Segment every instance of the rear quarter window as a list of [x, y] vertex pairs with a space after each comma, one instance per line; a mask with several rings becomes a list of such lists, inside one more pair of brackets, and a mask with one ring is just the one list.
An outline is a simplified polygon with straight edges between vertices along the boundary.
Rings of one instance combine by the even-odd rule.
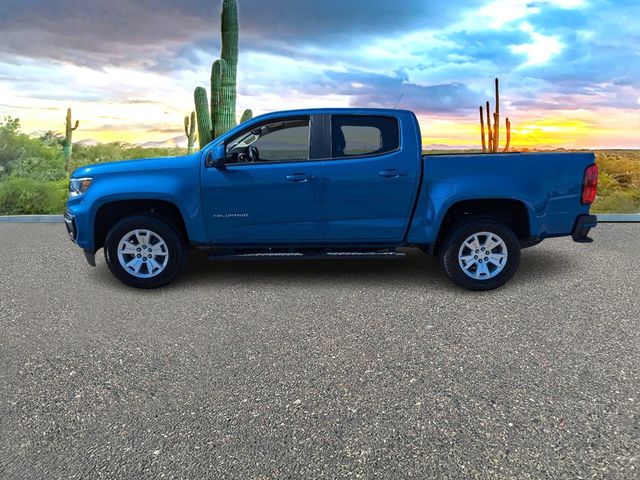
[[331, 122], [332, 140], [332, 158], [345, 158], [361, 156], [378, 155], [395, 151], [399, 149], [399, 127], [397, 119], [392, 117], [376, 116], [334, 115]]

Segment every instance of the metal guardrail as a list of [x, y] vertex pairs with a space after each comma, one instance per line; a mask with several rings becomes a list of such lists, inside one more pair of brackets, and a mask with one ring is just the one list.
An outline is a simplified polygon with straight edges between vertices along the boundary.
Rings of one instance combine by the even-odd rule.
[[[5, 215], [0, 217], [0, 223], [6, 223], [10, 222], [15, 223], [64, 223], [63, 215]], [[640, 214], [596, 214], [599, 223], [640, 223]]]

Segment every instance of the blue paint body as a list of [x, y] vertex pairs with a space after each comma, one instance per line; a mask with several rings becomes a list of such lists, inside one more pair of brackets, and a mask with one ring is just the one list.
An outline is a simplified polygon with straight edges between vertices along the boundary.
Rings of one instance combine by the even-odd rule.
[[[93, 177], [93, 183], [86, 193], [68, 200], [68, 211], [75, 219], [77, 231], [76, 244], [88, 251], [96, 250], [95, 217], [100, 208], [114, 201], [133, 200], [161, 200], [174, 204], [182, 216], [191, 244], [202, 246], [350, 246], [354, 247], [420, 245], [433, 245], [447, 211], [460, 200], [505, 199], [520, 201], [528, 211], [529, 236], [538, 238], [570, 235], [577, 217], [590, 211], [580, 200], [584, 170], [595, 161], [592, 153], [529, 153], [449, 155], [422, 155], [420, 131], [415, 115], [410, 111], [359, 109], [324, 109], [273, 113], [257, 117], [215, 140], [200, 152], [188, 156], [119, 162], [82, 167], [74, 172], [73, 177]], [[205, 160], [207, 153], [242, 131], [265, 121], [307, 115], [314, 121], [333, 114], [392, 116], [398, 120], [401, 134], [400, 148], [390, 153], [374, 156], [342, 159], [320, 158], [302, 162], [229, 165], [225, 168], [206, 167]], [[390, 170], [402, 171], [402, 176], [387, 178], [379, 174]], [[292, 182], [288, 178], [309, 178], [307, 182]]]

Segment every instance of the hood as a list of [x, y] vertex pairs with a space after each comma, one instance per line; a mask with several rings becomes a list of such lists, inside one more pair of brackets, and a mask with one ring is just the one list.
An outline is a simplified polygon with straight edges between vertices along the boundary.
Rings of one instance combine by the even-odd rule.
[[189, 155], [174, 157], [167, 157], [131, 160], [119, 161], [88, 165], [76, 169], [71, 176], [72, 178], [89, 177], [106, 174], [118, 174], [132, 172], [139, 172], [149, 170], [157, 171], [162, 170], [191, 167], [199, 161], [201, 154], [199, 152]]

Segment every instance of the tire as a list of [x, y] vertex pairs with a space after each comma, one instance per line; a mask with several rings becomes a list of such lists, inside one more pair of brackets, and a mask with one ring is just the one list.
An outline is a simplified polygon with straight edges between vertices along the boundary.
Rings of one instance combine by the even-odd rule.
[[160, 287], [169, 283], [179, 275], [185, 266], [187, 258], [187, 248], [185, 243], [175, 226], [163, 218], [153, 214], [138, 214], [124, 218], [113, 226], [106, 237], [104, 249], [105, 259], [110, 270], [115, 277], [127, 285], [137, 288], [150, 289]]
[[[518, 267], [520, 259], [520, 247], [518, 239], [509, 227], [495, 219], [488, 217], [472, 217], [456, 224], [451, 228], [446, 236], [440, 256], [441, 264], [445, 272], [455, 284], [465, 289], [479, 291], [491, 290], [499, 287], [506, 283], [514, 274]], [[491, 247], [488, 255], [486, 247]]]

